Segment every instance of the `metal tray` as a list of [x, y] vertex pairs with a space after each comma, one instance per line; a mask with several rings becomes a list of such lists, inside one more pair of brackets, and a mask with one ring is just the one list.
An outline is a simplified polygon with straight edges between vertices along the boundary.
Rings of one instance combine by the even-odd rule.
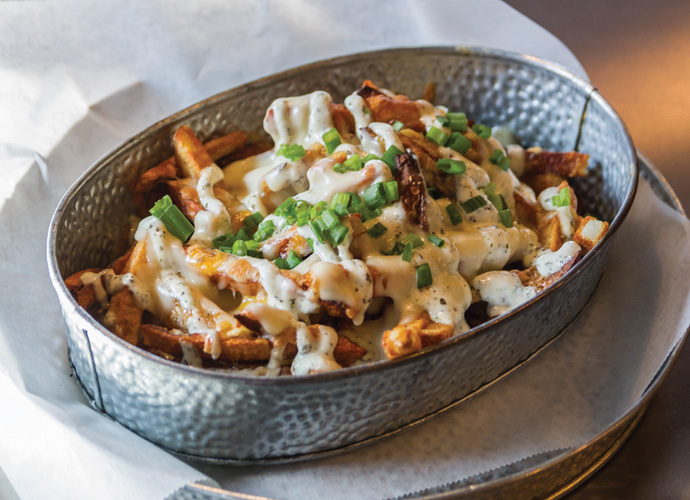
[[[160, 446], [189, 458], [237, 464], [296, 460], [357, 445], [417, 422], [456, 402], [523, 362], [562, 331], [587, 303], [601, 275], [613, 236], [630, 208], [637, 184], [637, 162], [634, 148], [622, 121], [593, 87], [562, 68], [533, 57], [474, 48], [428, 48], [387, 50], [338, 58], [287, 71], [214, 96], [156, 124], [133, 137], [101, 159], [82, 176], [61, 201], [52, 220], [48, 241], [48, 266], [65, 318], [70, 359], [77, 377], [93, 407]], [[122, 341], [104, 328], [76, 304], [61, 280], [79, 269], [102, 266], [124, 252], [119, 237], [133, 206], [127, 189], [143, 170], [171, 155], [170, 136], [179, 125], [188, 124], [204, 139], [238, 128], [259, 131], [265, 110], [275, 97], [301, 94], [321, 88], [341, 100], [366, 78], [411, 96], [419, 95], [428, 81], [437, 82], [437, 102], [466, 112], [471, 117], [489, 125], [507, 124], [517, 131], [521, 142], [554, 150], [578, 149], [591, 155], [591, 174], [575, 187], [584, 208], [611, 221], [609, 234], [554, 286], [512, 312], [409, 357], [303, 377], [255, 377], [245, 373], [202, 370], [166, 361]]]
[[[688, 335], [687, 331], [681, 341], [672, 349], [667, 358], [639, 400], [630, 410], [588, 442], [577, 448], [556, 451], [535, 456], [517, 463], [467, 478], [459, 478], [456, 482], [431, 487], [422, 491], [412, 492], [402, 498], [406, 499], [435, 500], [463, 498], [496, 499], [504, 498], [513, 500], [541, 498], [546, 499], [556, 499], [568, 494], [589, 478], [613, 457], [631, 435], [680, 354]], [[647, 158], [638, 153], [641, 177], [647, 180], [659, 198], [685, 216], [682, 206], [673, 190], [661, 174]], [[223, 489], [196, 483], [187, 485], [170, 496], [167, 500], [226, 500], [246, 497]], [[251, 496], [260, 500], [264, 497]]]

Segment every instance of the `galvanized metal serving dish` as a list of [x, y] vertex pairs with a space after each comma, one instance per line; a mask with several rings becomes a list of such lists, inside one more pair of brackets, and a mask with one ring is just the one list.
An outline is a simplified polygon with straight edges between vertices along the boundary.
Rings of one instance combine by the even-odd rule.
[[[620, 118], [592, 86], [562, 68], [532, 57], [476, 48], [417, 48], [387, 50], [336, 58], [283, 72], [219, 94], [165, 119], [126, 141], [91, 167], [62, 199], [52, 220], [48, 241], [48, 259], [52, 282], [58, 294], [66, 323], [70, 360], [78, 380], [94, 408], [164, 448], [189, 457], [233, 463], [257, 463], [305, 458], [351, 448], [419, 421], [455, 403], [523, 362], [556, 336], [585, 306], [601, 277], [612, 238], [630, 208], [636, 187], [638, 169], [634, 146]], [[437, 102], [488, 125], [510, 125], [524, 145], [562, 151], [577, 149], [590, 155], [590, 174], [575, 186], [584, 209], [611, 222], [608, 235], [554, 286], [512, 312], [409, 357], [303, 377], [259, 377], [240, 372], [203, 370], [163, 360], [117, 338], [77, 305], [62, 281], [65, 277], [82, 268], [104, 266], [125, 251], [120, 238], [134, 207], [128, 187], [145, 169], [172, 155], [171, 137], [179, 125], [187, 124], [204, 140], [237, 129], [260, 131], [265, 110], [276, 97], [300, 95], [322, 88], [341, 101], [366, 79], [414, 98], [429, 81], [437, 84]]]

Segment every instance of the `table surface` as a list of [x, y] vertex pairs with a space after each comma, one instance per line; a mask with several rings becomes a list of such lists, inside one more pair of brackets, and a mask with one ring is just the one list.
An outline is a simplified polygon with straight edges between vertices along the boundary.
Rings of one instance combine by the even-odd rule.
[[[619, 113], [626, 123], [637, 147], [658, 167], [677, 193], [686, 210], [690, 209], [690, 167], [687, 163], [690, 152], [690, 3], [685, 0], [593, 0], [537, 2], [533, 0], [505, 0], [508, 4], [537, 22], [563, 41], [581, 62], [594, 85]], [[685, 392], [690, 376], [690, 343], [686, 343], [680, 356], [640, 424], [629, 440], [606, 466], [566, 498], [574, 500], [611, 499], [690, 499], [690, 400]]]

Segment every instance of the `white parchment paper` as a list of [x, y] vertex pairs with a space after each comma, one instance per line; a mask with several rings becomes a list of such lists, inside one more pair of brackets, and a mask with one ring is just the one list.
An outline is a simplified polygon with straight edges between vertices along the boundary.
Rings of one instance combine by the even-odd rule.
[[212, 477], [228, 488], [281, 498], [378, 497], [394, 495], [456, 479], [548, 450], [580, 444], [623, 413], [640, 395], [688, 323], [688, 284], [678, 277], [688, 275], [688, 223], [661, 205], [644, 185], [629, 221], [619, 236], [605, 278], [594, 303], [568, 333], [532, 363], [475, 400], [422, 427], [375, 446], [341, 457], [293, 466], [242, 469], [188, 466], [90, 409], [69, 373], [63, 325], [45, 262], [45, 239], [50, 216], [61, 195], [88, 166], [125, 138], [161, 118], [210, 95], [260, 76], [322, 58], [384, 47], [449, 44], [478, 45], [529, 53], [559, 62], [584, 76], [583, 70], [567, 49], [549, 34], [499, 1], [320, 2], [315, 0], [241, 2], [215, 1], [174, 3], [156, 2], [0, 2], [0, 199], [0, 407], [0, 466], [21, 498], [164, 498], [186, 482]]

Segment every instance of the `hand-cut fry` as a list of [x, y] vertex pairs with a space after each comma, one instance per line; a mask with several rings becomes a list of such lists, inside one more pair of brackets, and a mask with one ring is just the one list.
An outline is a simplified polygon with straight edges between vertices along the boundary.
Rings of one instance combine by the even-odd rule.
[[591, 250], [604, 236], [608, 230], [609, 224], [606, 222], [597, 220], [597, 219], [591, 216], [586, 216], [580, 223], [573, 240], [587, 250]]
[[392, 98], [382, 92], [371, 82], [367, 80], [358, 92], [365, 100], [369, 109], [371, 110], [374, 120], [378, 122], [391, 123], [395, 121], [400, 121], [407, 127], [415, 130], [424, 131], [425, 127], [421, 121], [421, 111], [418, 103], [403, 96], [398, 96]]
[[108, 310], [105, 317], [104, 322], [112, 332], [130, 344], [137, 345], [139, 340], [139, 329], [140, 329], [143, 311], [136, 306], [132, 292], [126, 286], [118, 292], [114, 294], [111, 298]]
[[436, 84], [433, 82], [428, 82], [426, 85], [423, 93], [421, 99], [425, 100], [429, 102], [433, 102], [435, 100], [436, 94]]
[[189, 220], [193, 222], [197, 214], [204, 209], [200, 202], [198, 194], [196, 190], [196, 182], [188, 177], [183, 179], [172, 180], [166, 182], [172, 201], [182, 212]]
[[410, 221], [425, 230], [428, 230], [426, 188], [424, 180], [419, 165], [413, 155], [409, 154], [396, 156], [396, 179], [398, 183], [399, 194], [405, 211]]
[[566, 152], [536, 151], [528, 149], [525, 152], [525, 168], [526, 172], [537, 173], [550, 173], [559, 175], [565, 177], [585, 177], [589, 159], [589, 155], [575, 152]]
[[[202, 357], [212, 359], [211, 355], [204, 350], [206, 336], [198, 333], [184, 334], [176, 334], [163, 327], [149, 324], [145, 324], [141, 326], [143, 344], [149, 347], [160, 350], [178, 357], [182, 356], [182, 343], [186, 343], [194, 347]], [[239, 337], [231, 337], [220, 340], [221, 352], [219, 359], [226, 361], [239, 362], [256, 362], [265, 361], [270, 358], [272, 346], [269, 340], [262, 338], [255, 339]]]
[[410, 323], [399, 325], [390, 330], [384, 332], [382, 345], [388, 358], [392, 359], [413, 353], [425, 347], [439, 343], [451, 337], [453, 332], [453, 325], [431, 322], [428, 314], [424, 313], [417, 319]]
[[580, 260], [582, 253], [578, 252], [575, 256], [568, 261], [560, 270], [544, 278], [539, 272], [535, 265], [527, 269], [518, 271], [511, 271], [519, 277], [524, 287], [525, 286], [533, 286], [537, 292], [539, 292], [545, 289], [565, 274]]
[[[175, 157], [174, 156], [167, 159], [158, 165], [144, 172], [138, 181], [134, 190], [135, 193], [143, 193], [149, 191], [158, 184], [165, 181], [175, 179], [179, 174]], [[212, 160], [215, 161], [234, 152], [246, 144], [247, 138], [246, 132], [242, 131], [235, 131], [207, 142], [203, 146]]]
[[175, 150], [175, 158], [184, 176], [197, 181], [199, 178], [203, 169], [213, 164], [213, 160], [202, 144], [193, 132], [189, 126], [181, 126], [177, 130], [173, 138]]

